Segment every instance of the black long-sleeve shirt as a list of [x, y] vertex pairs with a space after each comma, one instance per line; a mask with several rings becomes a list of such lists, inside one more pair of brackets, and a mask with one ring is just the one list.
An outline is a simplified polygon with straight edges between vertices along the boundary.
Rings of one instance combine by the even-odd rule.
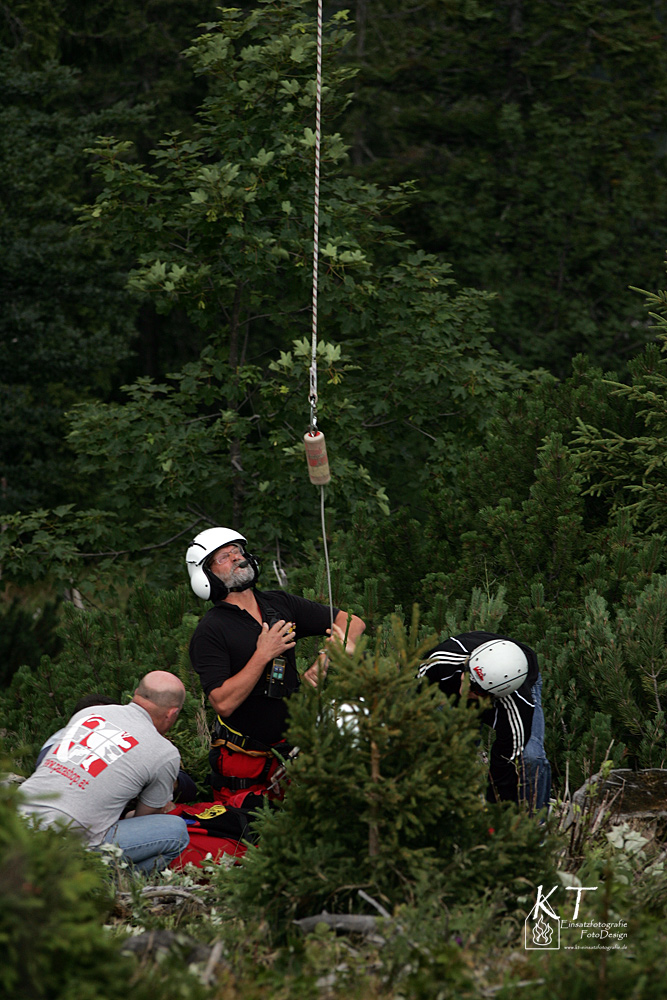
[[517, 640], [489, 632], [475, 631], [452, 636], [434, 648], [419, 669], [418, 676], [438, 685], [445, 695], [459, 696], [462, 676], [468, 658], [473, 651], [486, 642], [503, 639], [513, 642], [521, 648], [527, 657], [529, 668], [527, 678], [519, 689], [511, 694], [492, 698], [492, 705], [481, 713], [481, 722], [493, 727], [496, 735], [489, 758], [489, 783], [487, 794], [488, 801], [503, 800], [518, 801], [519, 787], [518, 765], [521, 754], [530, 736], [534, 706], [531, 691], [540, 671], [535, 651]]

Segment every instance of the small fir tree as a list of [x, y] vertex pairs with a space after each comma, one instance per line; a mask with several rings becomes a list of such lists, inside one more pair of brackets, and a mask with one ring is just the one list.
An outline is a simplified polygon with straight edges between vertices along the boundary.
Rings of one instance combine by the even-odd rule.
[[549, 854], [538, 847], [544, 836], [535, 823], [506, 805], [490, 808], [485, 804], [486, 768], [477, 751], [479, 736], [477, 712], [444, 698], [437, 687], [417, 684], [416, 669], [436, 637], [420, 641], [416, 611], [408, 633], [395, 616], [387, 653], [380, 634], [373, 655], [362, 641], [352, 657], [336, 651], [327, 683], [292, 700], [289, 738], [301, 751], [289, 771], [289, 784], [282, 805], [261, 813], [259, 847], [248, 852], [241, 873], [223, 874], [223, 892], [234, 892], [244, 913], [258, 908], [279, 928], [287, 919], [327, 910], [339, 911], [364, 907], [359, 889], [391, 907], [414, 900], [418, 885], [446, 886], [452, 901], [462, 893], [469, 898], [496, 885], [511, 893], [515, 878], [531, 878]]

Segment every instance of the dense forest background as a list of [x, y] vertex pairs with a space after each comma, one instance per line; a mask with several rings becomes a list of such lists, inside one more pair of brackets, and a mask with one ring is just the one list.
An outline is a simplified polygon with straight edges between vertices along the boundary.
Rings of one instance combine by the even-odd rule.
[[[324, 496], [335, 603], [365, 616], [369, 654], [414, 664], [417, 640], [474, 627], [492, 628], [534, 645], [540, 656], [554, 792], [563, 796], [603, 766], [662, 767], [667, 753], [666, 408], [664, 262], [667, 234], [667, 4], [602, 2], [336, 0], [325, 4], [318, 350], [320, 428], [326, 433], [333, 479]], [[318, 491], [308, 482], [302, 440], [308, 421], [313, 233], [315, 4], [300, 0], [265, 0], [226, 10], [207, 0], [33, 0], [0, 5], [0, 435], [1, 696], [6, 751], [27, 772], [44, 735], [57, 728], [91, 683], [121, 698], [149, 666], [168, 666], [188, 678], [187, 639], [202, 608], [185, 587], [184, 551], [193, 534], [215, 523], [243, 531], [262, 564], [262, 582], [327, 600]], [[202, 709], [195, 683], [176, 741], [196, 772], [202, 755], [190, 734]], [[539, 846], [524, 830], [502, 871]], [[391, 877], [378, 874], [374, 887], [391, 899]]]

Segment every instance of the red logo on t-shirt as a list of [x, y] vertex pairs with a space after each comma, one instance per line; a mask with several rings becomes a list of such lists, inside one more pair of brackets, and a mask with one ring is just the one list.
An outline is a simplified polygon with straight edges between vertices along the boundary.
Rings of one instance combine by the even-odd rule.
[[97, 715], [92, 715], [70, 726], [64, 734], [62, 741], [55, 751], [55, 755], [59, 760], [78, 765], [91, 776], [95, 777], [122, 755], [138, 745], [138, 741], [116, 725]]

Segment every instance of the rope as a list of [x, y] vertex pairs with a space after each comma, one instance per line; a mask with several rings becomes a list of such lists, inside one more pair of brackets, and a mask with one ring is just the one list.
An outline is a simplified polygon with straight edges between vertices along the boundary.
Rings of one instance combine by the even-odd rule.
[[[319, 243], [319, 208], [320, 186], [321, 142], [322, 65], [322, 46], [323, 2], [318, 0], [317, 9], [316, 81], [315, 146], [314, 208], [313, 229], [312, 322], [311, 359], [309, 378], [310, 434], [315, 434], [317, 430], [317, 404], [318, 400], [317, 381], [317, 326]], [[324, 486], [320, 485], [320, 490], [322, 535], [327, 579], [331, 628], [332, 637], [334, 621], [330, 565], [327, 545], [324, 500]]]
[[321, 517], [322, 533], [327, 579], [331, 628], [331, 634], [333, 637], [333, 627], [334, 621], [330, 567], [326, 534], [325, 510], [324, 505], [324, 486], [320, 486], [321, 496]]
[[314, 434], [317, 428], [317, 418], [316, 414], [318, 397], [317, 386], [317, 311], [318, 289], [319, 235], [320, 159], [321, 135], [322, 58], [322, 35], [323, 7], [322, 0], [318, 0], [317, 27], [316, 88], [315, 147], [314, 215], [313, 230], [313, 267], [312, 290], [312, 323], [311, 364], [309, 376], [310, 432]]

